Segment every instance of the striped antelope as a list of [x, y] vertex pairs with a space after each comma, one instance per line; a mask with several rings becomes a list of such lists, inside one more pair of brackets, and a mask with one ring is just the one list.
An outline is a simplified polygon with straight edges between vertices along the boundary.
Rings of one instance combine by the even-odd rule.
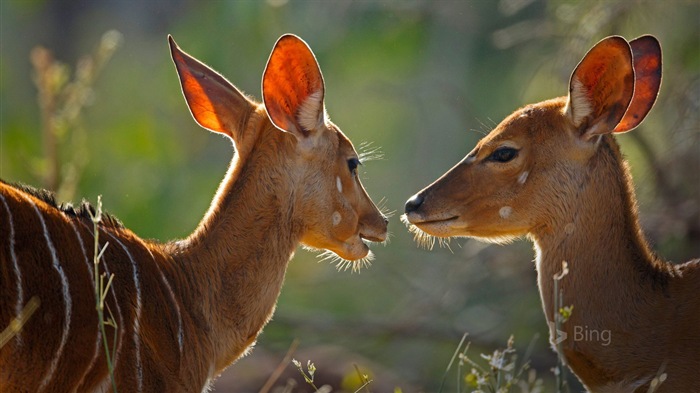
[[[618, 36], [606, 38], [593, 47], [573, 71], [567, 96], [529, 105], [514, 112], [478, 143], [465, 158], [440, 178], [407, 201], [405, 219], [419, 238], [467, 236], [502, 243], [525, 235], [535, 243], [538, 284], [552, 342], [569, 366], [591, 392], [648, 392], [656, 377], [666, 374], [666, 379], [655, 392], [700, 392], [700, 259], [675, 266], [653, 254], [640, 228], [632, 178], [613, 134], [630, 131], [643, 121], [655, 102], [661, 81], [661, 48], [655, 37], [644, 36], [629, 42]], [[573, 313], [564, 323], [559, 317], [559, 307], [573, 306]], [[555, 295], [554, 275], [563, 296]], [[562, 274], [562, 261], [568, 262], [568, 274]]]
[[[192, 392], [206, 390], [211, 380], [249, 350], [274, 311], [288, 262], [298, 244], [331, 251], [349, 263], [358, 263], [371, 256], [367, 243], [386, 240], [387, 220], [369, 198], [357, 176], [358, 156], [349, 139], [328, 118], [324, 108], [324, 80], [312, 51], [300, 38], [287, 34], [278, 40], [268, 60], [262, 83], [263, 104], [257, 104], [213, 70], [179, 49], [170, 37], [170, 49], [190, 111], [200, 126], [230, 137], [236, 151], [228, 171], [207, 213], [192, 235], [183, 240], [162, 244], [141, 239], [114, 219], [107, 216], [99, 226], [99, 246], [110, 243], [99, 266], [100, 272], [115, 274], [106, 302], [119, 328], [105, 330], [114, 358], [116, 386], [120, 392]], [[39, 297], [41, 306], [15, 338], [0, 349], [0, 389], [4, 392], [85, 392], [111, 389], [97, 317], [93, 279], [93, 227], [87, 213], [93, 209], [85, 204], [77, 208], [56, 205], [49, 193], [0, 182], [0, 327], [6, 327], [31, 297]]]

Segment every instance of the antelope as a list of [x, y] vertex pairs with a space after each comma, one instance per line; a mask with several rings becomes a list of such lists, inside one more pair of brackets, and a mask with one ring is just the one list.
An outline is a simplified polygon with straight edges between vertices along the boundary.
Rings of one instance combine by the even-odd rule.
[[[436, 238], [471, 237], [488, 242], [503, 243], [525, 236], [534, 242], [537, 281], [544, 312], [550, 328], [550, 340], [561, 357], [591, 392], [646, 392], [653, 383], [659, 392], [700, 392], [700, 344], [700, 259], [676, 266], [656, 256], [646, 241], [640, 226], [631, 174], [613, 134], [631, 131], [641, 123], [655, 102], [661, 82], [661, 48], [656, 38], [646, 35], [629, 42], [617, 35], [603, 39], [586, 54], [571, 75], [568, 95], [523, 107], [507, 117], [477, 144], [467, 156], [434, 182], [406, 201], [404, 220], [419, 240], [434, 242]], [[562, 306], [573, 306], [570, 317], [555, 331], [557, 314], [555, 297], [561, 294]], [[561, 292], [554, 294], [555, 274]], [[568, 274], [563, 275], [562, 261], [568, 263]]]
[[[180, 49], [169, 35], [170, 50], [188, 107], [199, 126], [227, 136], [234, 144], [235, 155], [207, 213], [190, 237], [162, 244], [141, 239], [113, 218], [104, 218], [99, 225], [99, 247], [109, 244], [99, 265], [100, 273], [115, 275], [106, 300], [118, 327], [106, 329], [114, 359], [114, 373], [118, 392], [204, 392], [219, 373], [249, 351], [274, 311], [289, 261], [299, 243], [309, 248], [329, 250], [348, 264], [361, 264], [370, 257], [369, 242], [383, 242], [387, 235], [387, 219], [372, 202], [358, 178], [359, 157], [350, 140], [330, 121], [324, 106], [324, 80], [313, 52], [300, 37], [285, 34], [277, 41], [267, 63], [262, 80], [263, 103], [256, 103], [215, 71]], [[7, 326], [30, 297], [39, 296], [42, 305], [13, 340], [0, 349], [0, 390], [7, 392], [100, 392], [112, 389], [96, 313], [92, 263], [93, 224], [87, 216], [95, 209], [84, 203], [81, 207], [58, 206], [47, 192], [4, 183], [0, 183], [0, 305], [0, 327]]]

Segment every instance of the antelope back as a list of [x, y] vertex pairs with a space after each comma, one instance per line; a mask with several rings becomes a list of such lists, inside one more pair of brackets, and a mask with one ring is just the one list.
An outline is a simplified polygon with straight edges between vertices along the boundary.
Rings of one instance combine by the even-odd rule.
[[564, 225], [570, 217], [560, 217], [578, 203], [588, 203], [577, 198], [577, 191], [584, 180], [594, 177], [599, 188], [628, 180], [616, 143], [610, 134], [629, 131], [642, 121], [655, 102], [661, 79], [661, 52], [657, 39], [648, 35], [629, 42], [617, 36], [603, 39], [590, 50], [572, 73], [567, 96], [523, 107], [506, 118], [477, 145], [463, 160], [432, 184], [407, 201], [405, 218], [420, 236], [425, 234], [442, 237], [459, 236], [473, 236], [489, 241], [502, 242], [531, 233], [537, 228], [553, 228], [560, 222]]
[[[15, 337], [0, 349], [0, 386], [8, 391], [90, 391], [107, 384], [107, 363], [97, 316], [94, 277], [94, 230], [90, 215], [95, 210], [86, 203], [75, 209], [69, 205], [58, 207], [50, 193], [25, 187], [15, 187], [0, 181], [0, 227], [3, 238], [0, 244], [0, 326], [9, 326], [11, 321], [19, 316], [24, 306], [33, 298], [39, 302], [39, 307]], [[105, 332], [121, 386], [131, 386], [136, 391], [143, 391], [144, 386], [157, 387], [159, 382], [152, 377], [160, 371], [177, 369], [182, 351], [182, 325], [179, 306], [174, 297], [168, 273], [161, 270], [165, 257], [121, 225], [115, 218], [105, 215], [98, 227], [99, 248], [109, 244], [98, 267], [98, 275], [114, 274], [114, 282], [106, 299], [105, 319], [114, 321], [118, 329], [108, 324]], [[172, 329], [162, 329], [163, 320], [181, 321]], [[122, 359], [129, 359], [127, 367]], [[142, 345], [148, 339], [149, 346]]]

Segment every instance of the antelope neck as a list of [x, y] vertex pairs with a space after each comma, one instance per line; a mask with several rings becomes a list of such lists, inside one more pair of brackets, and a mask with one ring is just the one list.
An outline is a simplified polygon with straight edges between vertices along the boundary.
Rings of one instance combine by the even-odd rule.
[[638, 221], [633, 186], [617, 145], [612, 136], [604, 136], [598, 150], [581, 173], [568, 172], [565, 176], [570, 179], [567, 184], [575, 183], [563, 190], [563, 195], [554, 198], [556, 205], [551, 208], [559, 212], [552, 221], [534, 231], [531, 235], [535, 243], [539, 287], [545, 313], [548, 321], [552, 321], [554, 310], [554, 293], [553, 276], [561, 272], [563, 260], [568, 263], [569, 273], [560, 282], [559, 288], [563, 291], [563, 306], [574, 305], [573, 322], [585, 324], [592, 328], [630, 331], [640, 326], [630, 326], [640, 315], [621, 319], [620, 313], [642, 312], [643, 308], [636, 309], [633, 305], [649, 300], [665, 288], [672, 273], [670, 265], [654, 257], [642, 234]]
[[[217, 372], [237, 358], [247, 346], [253, 342], [272, 314], [283, 283], [287, 265], [301, 237], [301, 229], [294, 218], [294, 188], [279, 166], [268, 164], [282, 161], [283, 148], [275, 149], [259, 145], [246, 157], [234, 156], [229, 170], [216, 195], [209, 210], [195, 232], [187, 239], [175, 245], [171, 254], [179, 268], [187, 292], [182, 297], [196, 325], [205, 331], [200, 333], [211, 346]], [[277, 138], [263, 143], [285, 143]]]

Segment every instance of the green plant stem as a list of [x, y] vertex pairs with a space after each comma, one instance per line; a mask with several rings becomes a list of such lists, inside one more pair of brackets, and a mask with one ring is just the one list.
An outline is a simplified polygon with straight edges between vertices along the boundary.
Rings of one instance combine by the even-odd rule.
[[[96, 305], [99, 327], [102, 335], [102, 339], [105, 352], [108, 369], [112, 386], [113, 392], [117, 393], [116, 381], [114, 375], [114, 371], [113, 360], [110, 354], [105, 325], [107, 325], [104, 318], [104, 302], [111, 285], [114, 275], [110, 275], [106, 285], [104, 285], [104, 275], [99, 275], [99, 263], [109, 243], [105, 243], [104, 247], [100, 251], [99, 244], [99, 223], [101, 220], [101, 213], [102, 209], [101, 202], [101, 197], [98, 197], [97, 207], [97, 211], [94, 216], [90, 213], [91, 219], [93, 223], [94, 251], [94, 282]], [[117, 326], [112, 315], [110, 319], [109, 324], [114, 327], [114, 346], [116, 349], [117, 337]]]
[[562, 272], [559, 274], [555, 274], [553, 278], [554, 282], [554, 312], [553, 316], [554, 320], [554, 330], [555, 340], [557, 340], [557, 350], [558, 360], [555, 374], [557, 386], [557, 392], [563, 392], [570, 393], [569, 387], [566, 381], [566, 360], [563, 354], [563, 347], [561, 342], [558, 338], [558, 333], [562, 325], [562, 317], [559, 312], [563, 299], [563, 292], [559, 287], [559, 281], [568, 274], [568, 265], [566, 261], [562, 261]]

